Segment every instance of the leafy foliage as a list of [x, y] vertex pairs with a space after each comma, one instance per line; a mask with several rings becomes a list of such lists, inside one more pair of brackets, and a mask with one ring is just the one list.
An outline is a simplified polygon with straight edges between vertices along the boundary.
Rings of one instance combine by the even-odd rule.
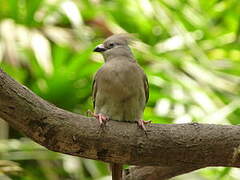
[[[194, 122], [228, 124], [239, 124], [240, 106], [240, 45], [240, 0], [223, 1], [191, 0], [182, 0], [178, 1], [168, 0], [159, 1], [155, 0], [118, 0], [114, 1], [104, 0], [84, 0], [80, 1], [66, 0], [12, 0], [6, 1], [0, 0], [1, 7], [0, 16], [0, 66], [13, 77], [30, 88], [40, 96], [62, 108], [79, 113], [83, 113], [92, 108], [91, 95], [91, 86], [92, 76], [102, 64], [102, 57], [92, 53], [92, 49], [104, 38], [112, 34], [124, 32], [133, 33], [139, 40], [132, 45], [135, 56], [148, 75], [150, 87], [150, 97], [149, 102], [145, 110], [144, 119], [151, 120], [155, 123], [175, 123]], [[104, 163], [81, 159], [50, 152], [21, 137], [16, 131], [7, 128], [6, 124], [0, 126], [0, 138], [4, 140], [0, 144], [0, 162], [6, 166], [0, 165], [0, 173], [13, 179], [54, 179], [99, 179], [107, 176], [108, 172]], [[238, 179], [238, 169], [222, 168], [209, 168], [198, 171], [194, 176], [208, 179]], [[2, 167], [12, 167], [12, 173], [4, 171]], [[17, 175], [12, 175], [18, 171], [23, 171]], [[11, 161], [20, 163], [16, 165]], [[184, 175], [185, 179], [190, 177]]]

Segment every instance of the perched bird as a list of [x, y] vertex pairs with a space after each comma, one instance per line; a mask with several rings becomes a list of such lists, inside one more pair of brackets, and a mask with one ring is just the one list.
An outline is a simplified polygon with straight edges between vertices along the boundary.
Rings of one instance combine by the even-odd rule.
[[[122, 121], [137, 122], [140, 128], [141, 128], [145, 131], [146, 129], [144, 124], [148, 122], [141, 119], [146, 104], [148, 100], [149, 94], [147, 77], [142, 69], [138, 64], [135, 59], [129, 47], [130, 36], [126, 34], [117, 34], [109, 37], [105, 40], [103, 44], [98, 45], [94, 50], [96, 52], [100, 52], [103, 56], [105, 62], [103, 66], [99, 69], [94, 78], [93, 87], [93, 97], [94, 111], [93, 115], [97, 118], [101, 125], [105, 124], [107, 120], [111, 119], [112, 120]], [[117, 180], [121, 179], [122, 175], [122, 169], [121, 165], [117, 164], [112, 164], [112, 172], [113, 180]]]

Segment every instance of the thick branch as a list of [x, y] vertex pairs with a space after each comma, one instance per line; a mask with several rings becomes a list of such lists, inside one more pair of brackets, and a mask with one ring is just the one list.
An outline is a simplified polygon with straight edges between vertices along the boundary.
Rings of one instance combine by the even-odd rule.
[[185, 165], [187, 166], [168, 167], [150, 166], [138, 167], [133, 167], [128, 170], [129, 171], [128, 173], [126, 169], [125, 172], [124, 179], [127, 180], [165, 180], [176, 176], [179, 175], [193, 171], [204, 167], [196, 166], [189, 165], [191, 166], [189, 166]]
[[82, 157], [116, 163], [146, 166], [179, 167], [196, 167], [219, 166], [240, 167], [240, 126], [204, 124], [174, 124], [168, 125], [152, 124], [147, 126], [147, 135], [133, 123], [109, 121], [105, 129], [99, 128], [99, 124], [95, 119], [72, 113], [58, 108], [48, 103], [34, 94], [28, 89], [19, 84], [0, 70], [0, 116], [8, 122], [11, 126], [20, 131], [35, 141], [49, 149], [55, 151]]

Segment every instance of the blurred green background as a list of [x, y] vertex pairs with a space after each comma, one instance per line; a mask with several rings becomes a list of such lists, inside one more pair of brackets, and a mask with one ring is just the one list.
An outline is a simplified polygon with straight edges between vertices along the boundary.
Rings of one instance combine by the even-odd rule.
[[[0, 67], [15, 79], [32, 89], [35, 93], [59, 107], [78, 113], [85, 114], [88, 109], [92, 109], [91, 92], [91, 83], [94, 74], [103, 63], [102, 56], [92, 52], [93, 48], [105, 38], [112, 34], [125, 32], [132, 33], [139, 39], [132, 46], [134, 54], [145, 71], [149, 79], [150, 91], [150, 98], [145, 110], [144, 119], [151, 120], [155, 123], [181, 123], [192, 122], [226, 124], [240, 124], [240, 7], [240, 0], [93, 0], [0, 0]], [[27, 139], [7, 125], [4, 121], [0, 119], [0, 180], [14, 179], [19, 180], [106, 180], [110, 178], [106, 164], [99, 162], [51, 152]], [[235, 180], [239, 179], [240, 170], [233, 168], [206, 168], [174, 179], [181, 180], [185, 179], [197, 180]]]

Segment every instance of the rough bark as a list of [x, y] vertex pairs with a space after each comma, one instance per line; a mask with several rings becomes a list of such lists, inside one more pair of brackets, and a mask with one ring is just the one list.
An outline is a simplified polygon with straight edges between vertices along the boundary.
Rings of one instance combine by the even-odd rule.
[[176, 166], [170, 167], [166, 167], [152, 166], [134, 167], [130, 168], [129, 170], [125, 170], [124, 179], [127, 180], [167, 180], [168, 178], [175, 177], [175, 176], [190, 172], [204, 167], [196, 166], [188, 165], [190, 166], [185, 165], [187, 166], [180, 166], [174, 167]]
[[[21, 85], [0, 70], [0, 116], [13, 127], [38, 143], [53, 151], [69, 154], [76, 156], [112, 163], [126, 164], [142, 166], [159, 166], [166, 172], [172, 169], [175, 172], [177, 168], [180, 173], [173, 173], [172, 176], [203, 167], [212, 166], [240, 167], [240, 127], [231, 125], [197, 124], [153, 124], [147, 125], [147, 135], [134, 123], [109, 121], [106, 127], [102, 129], [94, 118], [90, 118], [77, 114], [72, 113], [56, 107], [37, 96], [27, 88]], [[179, 169], [185, 170], [183, 172]], [[164, 175], [168, 178], [170, 176]]]

